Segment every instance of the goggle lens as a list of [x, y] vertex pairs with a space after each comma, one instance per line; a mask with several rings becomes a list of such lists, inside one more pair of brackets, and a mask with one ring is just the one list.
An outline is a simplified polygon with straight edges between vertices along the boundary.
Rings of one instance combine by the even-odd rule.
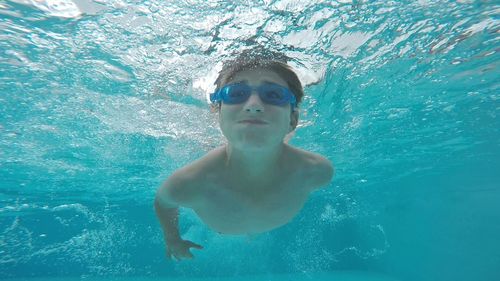
[[225, 86], [215, 93], [210, 95], [211, 102], [215, 102], [222, 101], [227, 104], [237, 104], [245, 102], [250, 96], [254, 89], [258, 92], [259, 96], [265, 103], [279, 106], [291, 103], [293, 107], [296, 103], [296, 99], [289, 89], [280, 85], [269, 83], [264, 84], [254, 88], [249, 86], [249, 85], [241, 83], [231, 84]]

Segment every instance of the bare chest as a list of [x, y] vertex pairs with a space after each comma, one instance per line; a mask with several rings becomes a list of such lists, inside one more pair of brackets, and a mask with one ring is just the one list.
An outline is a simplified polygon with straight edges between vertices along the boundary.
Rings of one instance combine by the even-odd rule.
[[213, 229], [219, 232], [231, 234], [237, 234], [258, 233], [268, 231], [287, 223], [301, 210], [308, 197], [308, 193], [302, 181], [295, 178], [285, 177], [286, 180], [274, 181], [264, 185], [250, 184], [240, 181], [216, 181], [205, 186], [204, 191], [204, 201], [195, 211], [204, 222]]

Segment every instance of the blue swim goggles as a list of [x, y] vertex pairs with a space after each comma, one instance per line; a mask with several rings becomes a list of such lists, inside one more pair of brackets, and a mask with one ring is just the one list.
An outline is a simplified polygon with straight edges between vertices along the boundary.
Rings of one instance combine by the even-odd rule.
[[264, 103], [279, 106], [287, 105], [289, 102], [292, 106], [292, 110], [296, 105], [296, 96], [286, 87], [272, 83], [265, 83], [256, 87], [252, 87], [245, 83], [235, 83], [226, 85], [214, 93], [210, 95], [210, 101], [214, 103], [222, 101], [226, 104], [239, 104], [245, 102], [250, 96], [253, 90], [254, 90], [258, 93], [260, 98]]

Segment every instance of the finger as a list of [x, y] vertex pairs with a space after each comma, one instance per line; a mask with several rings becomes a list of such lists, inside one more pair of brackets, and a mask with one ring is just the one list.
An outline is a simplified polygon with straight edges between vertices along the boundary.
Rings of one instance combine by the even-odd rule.
[[179, 259], [177, 255], [172, 251], [169, 251], [167, 255], [168, 259], [174, 261], [178, 261]]
[[203, 249], [203, 246], [197, 244], [192, 242], [190, 242], [190, 247], [192, 247], [198, 249]]

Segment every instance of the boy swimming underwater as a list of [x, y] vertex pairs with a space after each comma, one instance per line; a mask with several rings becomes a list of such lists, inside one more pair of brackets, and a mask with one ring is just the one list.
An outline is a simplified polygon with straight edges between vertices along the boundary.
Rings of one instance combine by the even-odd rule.
[[178, 228], [178, 207], [192, 208], [205, 224], [217, 232], [228, 234], [256, 234], [272, 230], [289, 222], [301, 209], [312, 191], [329, 183], [334, 175], [333, 165], [329, 160], [320, 155], [293, 147], [283, 141], [286, 135], [296, 129], [299, 116], [298, 106], [303, 96], [303, 88], [297, 76], [286, 63], [266, 56], [257, 56], [253, 53], [244, 52], [236, 59], [225, 64], [216, 81], [216, 92], [210, 95], [211, 102], [217, 106], [219, 126], [227, 140], [226, 144], [211, 151], [201, 158], [175, 171], [158, 190], [155, 199], [155, 209], [163, 231], [167, 249], [167, 257], [178, 259], [193, 258], [189, 248], [203, 249], [202, 246], [181, 238]]

